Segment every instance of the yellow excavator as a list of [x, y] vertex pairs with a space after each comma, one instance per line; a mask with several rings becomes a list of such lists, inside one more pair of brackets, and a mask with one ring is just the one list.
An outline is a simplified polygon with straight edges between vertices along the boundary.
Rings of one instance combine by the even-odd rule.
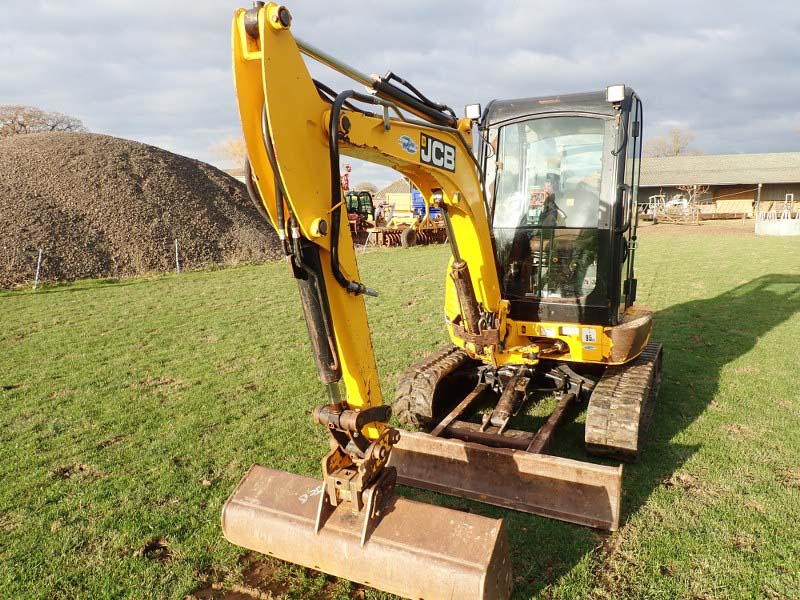
[[[513, 582], [509, 545], [503, 521], [404, 498], [394, 491], [400, 483], [612, 531], [619, 525], [622, 468], [548, 455], [547, 450], [571, 406], [586, 406], [586, 451], [635, 461], [641, 450], [660, 381], [661, 346], [650, 341], [652, 314], [635, 307], [636, 199], [642, 136], [642, 103], [630, 87], [613, 84], [605, 92], [493, 101], [482, 111], [478, 105], [468, 106], [462, 119], [448, 106], [434, 102], [399, 75], [368, 76], [292, 35], [290, 10], [278, 4], [259, 2], [234, 14], [232, 37], [236, 92], [248, 155], [246, 178], [251, 198], [277, 231], [299, 291], [317, 371], [327, 390], [327, 402], [313, 410], [313, 421], [329, 430], [330, 450], [322, 460], [322, 481], [254, 465], [245, 475], [223, 508], [222, 527], [227, 540], [243, 547], [410, 598], [508, 598]], [[378, 294], [360, 279], [338, 172], [342, 154], [393, 168], [411, 180], [430, 204], [442, 210], [452, 255], [447, 274], [444, 315], [452, 345], [408, 370], [400, 379], [392, 407], [383, 403], [364, 299]], [[305, 59], [318, 61], [367, 89], [337, 92], [309, 75]], [[556, 396], [556, 408], [536, 432], [519, 427], [531, 404]], [[409, 431], [390, 427], [391, 410]]]

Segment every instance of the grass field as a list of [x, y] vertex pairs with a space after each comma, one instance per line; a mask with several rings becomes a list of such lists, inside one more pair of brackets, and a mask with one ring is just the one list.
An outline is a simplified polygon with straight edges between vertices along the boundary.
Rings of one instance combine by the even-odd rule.
[[[256, 576], [269, 575], [261, 589], [295, 598], [382, 596], [370, 590], [356, 593], [349, 583], [275, 562], [253, 567], [251, 557], [222, 539], [219, 523], [221, 505], [251, 462], [318, 477], [327, 434], [310, 422], [309, 410], [325, 398], [317, 383], [296, 290], [284, 264], [274, 264], [117, 282], [97, 281], [0, 295], [0, 598], [180, 598], [192, 593], [208, 597], [212, 583], [257, 585]], [[656, 227], [643, 231], [639, 255], [640, 303], [656, 311], [656, 338], [665, 345], [665, 375], [649, 446], [641, 464], [625, 467], [622, 528], [614, 535], [465, 501], [409, 490], [405, 494], [508, 519], [516, 577], [515, 597], [800, 598], [800, 360], [800, 239], [761, 239], [709, 224], [700, 228]], [[368, 253], [361, 258], [363, 280], [382, 294], [367, 301], [385, 396], [391, 398], [398, 373], [446, 340], [441, 315], [446, 247]], [[568, 424], [557, 449], [581, 458], [582, 425]]]

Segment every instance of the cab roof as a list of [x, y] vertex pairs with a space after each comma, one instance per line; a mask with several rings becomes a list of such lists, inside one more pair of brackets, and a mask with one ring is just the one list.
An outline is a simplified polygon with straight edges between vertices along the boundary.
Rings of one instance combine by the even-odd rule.
[[[481, 125], [486, 128], [503, 122], [540, 114], [566, 112], [590, 113], [606, 116], [616, 116], [618, 112], [612, 103], [606, 100], [606, 90], [600, 91], [506, 100], [495, 100], [491, 101], [484, 112]], [[626, 87], [625, 104], [629, 102], [634, 90]]]

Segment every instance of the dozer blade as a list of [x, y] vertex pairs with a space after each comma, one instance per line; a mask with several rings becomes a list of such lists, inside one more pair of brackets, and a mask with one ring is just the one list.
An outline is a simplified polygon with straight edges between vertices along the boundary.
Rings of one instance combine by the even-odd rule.
[[389, 464], [397, 468], [398, 483], [471, 499], [570, 522], [613, 531], [618, 528], [621, 496], [622, 467], [611, 467], [506, 448], [495, 448], [456, 439], [436, 437], [423, 433], [401, 431], [400, 441], [392, 448]]
[[346, 505], [340, 505], [328, 519], [318, 534], [314, 533], [316, 511], [323, 484], [318, 480], [254, 465], [243, 478], [222, 510], [222, 526], [225, 537], [234, 544], [272, 556], [405, 597], [427, 599], [507, 599], [511, 591], [512, 579], [507, 533], [502, 521], [397, 497], [392, 499], [363, 547], [360, 542], [363, 515], [354, 516]]

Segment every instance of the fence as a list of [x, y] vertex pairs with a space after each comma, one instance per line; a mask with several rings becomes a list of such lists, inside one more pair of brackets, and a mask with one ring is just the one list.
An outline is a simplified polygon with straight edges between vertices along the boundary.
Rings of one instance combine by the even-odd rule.
[[[40, 248], [38, 251], [38, 258], [36, 262], [33, 290], [37, 290], [41, 282], [42, 278], [43, 268], [44, 248]], [[180, 274], [182, 270], [181, 257], [181, 253], [178, 239], [174, 239], [174, 260], [176, 273]]]
[[800, 236], [800, 211], [792, 212], [791, 208], [784, 206], [783, 210], [779, 212], [775, 210], [771, 210], [767, 212], [762, 211], [756, 212], [755, 234], [766, 236]]

